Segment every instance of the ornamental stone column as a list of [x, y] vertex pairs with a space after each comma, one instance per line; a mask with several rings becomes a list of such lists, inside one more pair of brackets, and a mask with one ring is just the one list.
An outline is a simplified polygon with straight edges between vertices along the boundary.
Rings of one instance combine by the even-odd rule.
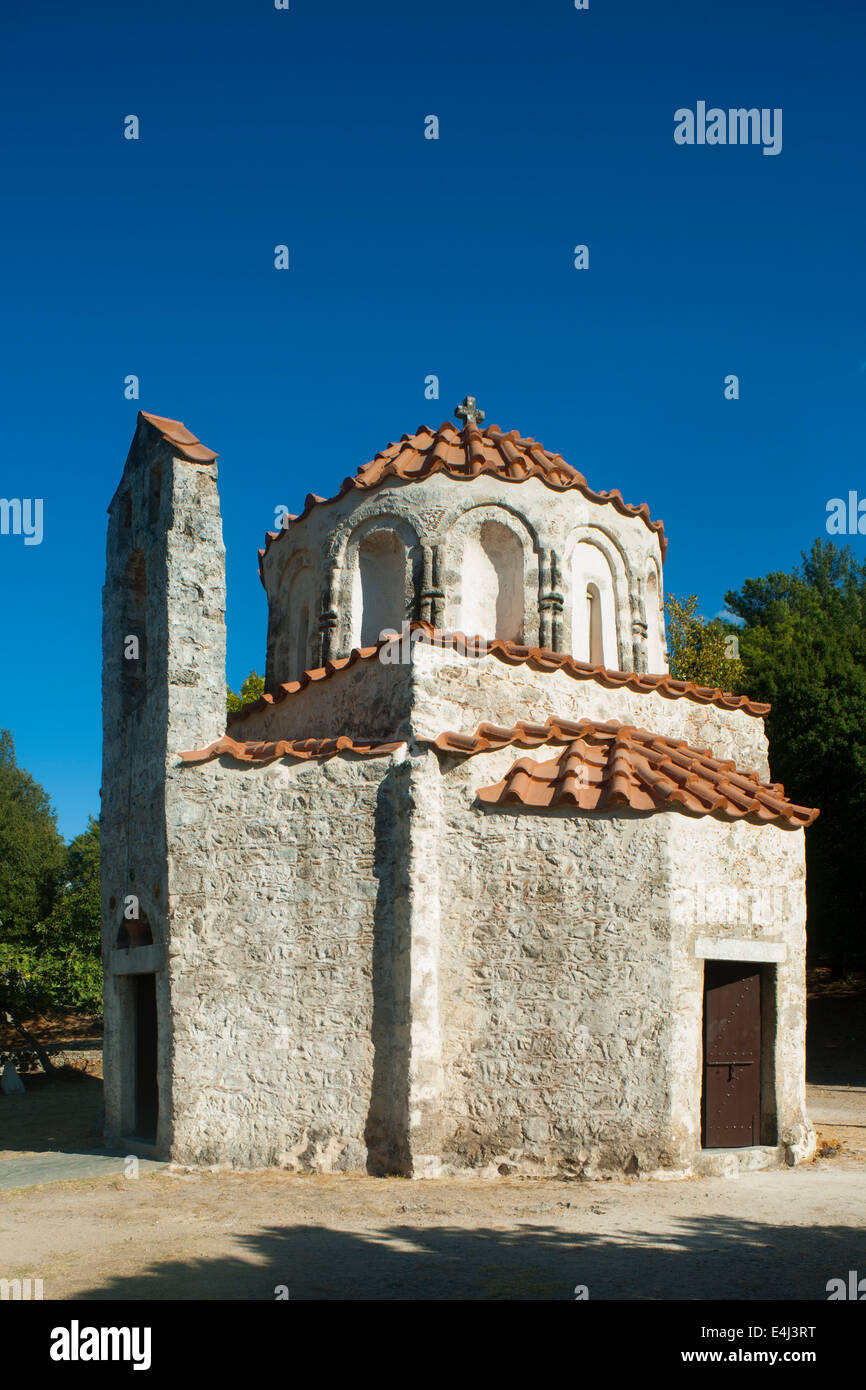
[[422, 542], [422, 584], [419, 609], [421, 619], [430, 623], [437, 628], [441, 626], [444, 612], [444, 593], [441, 586], [442, 554], [442, 547], [440, 542]]
[[562, 618], [564, 603], [564, 596], [561, 589], [561, 565], [556, 550], [552, 548], [545, 548], [540, 551], [539, 560], [539, 646], [560, 652], [563, 648], [562, 639]]
[[322, 610], [319, 621], [319, 633], [316, 640], [318, 651], [317, 664], [322, 666], [338, 654], [336, 650], [339, 619], [337, 607], [337, 594], [340, 566], [336, 557], [330, 557], [328, 563], [328, 575], [322, 601]]
[[638, 575], [629, 587], [629, 593], [632, 622], [632, 651], [633, 669], [639, 673], [646, 673], [648, 669], [648, 628], [645, 597], [645, 581]]

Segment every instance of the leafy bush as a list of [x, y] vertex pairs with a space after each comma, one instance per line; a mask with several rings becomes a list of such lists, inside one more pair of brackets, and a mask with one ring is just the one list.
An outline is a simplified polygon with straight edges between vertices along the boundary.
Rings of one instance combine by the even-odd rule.
[[245, 705], [254, 703], [264, 694], [265, 680], [253, 670], [243, 683], [240, 689], [240, 694], [236, 694], [227, 685], [227, 712], [231, 713], [242, 709]]
[[97, 1013], [101, 1013], [103, 979], [101, 958], [75, 944], [59, 949], [0, 944], [0, 1011], [6, 1009], [15, 1014], [29, 1014], [58, 1009], [76, 1009]]
[[666, 599], [667, 635], [670, 671], [676, 678], [734, 693], [738, 692], [743, 680], [743, 667], [738, 655], [739, 639], [737, 627], [718, 619], [708, 620], [697, 613], [697, 595], [689, 595], [683, 603], [670, 593]]

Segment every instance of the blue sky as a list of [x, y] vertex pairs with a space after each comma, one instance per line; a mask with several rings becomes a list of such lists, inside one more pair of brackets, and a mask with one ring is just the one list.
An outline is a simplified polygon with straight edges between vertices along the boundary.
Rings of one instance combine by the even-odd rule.
[[[464, 393], [474, 394], [491, 422], [535, 436], [586, 474], [594, 488], [615, 488], [665, 521], [670, 541], [665, 584], [676, 593], [697, 592], [708, 615], [747, 577], [790, 566], [824, 529], [827, 499], [866, 486], [863, 457], [866, 356], [863, 253], [866, 20], [858, 0], [735, 0], [725, 5], [598, 1], [577, 12], [571, 0], [467, 0], [463, 3], [270, 3], [45, 4], [11, 10], [4, 21], [2, 392], [4, 427], [0, 497], [44, 499], [44, 541], [0, 535], [3, 611], [0, 725], [12, 728], [20, 761], [49, 789], [68, 837], [97, 812], [100, 762], [100, 609], [107, 506], [119, 478], [139, 408], [181, 419], [217, 452], [228, 563], [229, 682], [264, 666], [266, 611], [255, 555], [280, 503], [299, 511], [308, 490], [325, 494], [401, 433], [448, 418]], [[783, 109], [783, 149], [775, 158], [752, 146], [677, 146], [673, 112], [698, 104]], [[124, 377], [133, 372], [141, 381], [140, 401], [124, 400]], [[291, 270], [274, 270], [274, 245], [290, 246]], [[574, 245], [589, 245], [590, 269], [574, 270]], [[122, 138], [126, 115], [140, 117], [140, 140]], [[427, 375], [439, 375], [441, 400], [424, 400]], [[424, 116], [439, 117], [439, 141], [424, 139]], [[739, 376], [740, 400], [724, 399], [724, 378]]]

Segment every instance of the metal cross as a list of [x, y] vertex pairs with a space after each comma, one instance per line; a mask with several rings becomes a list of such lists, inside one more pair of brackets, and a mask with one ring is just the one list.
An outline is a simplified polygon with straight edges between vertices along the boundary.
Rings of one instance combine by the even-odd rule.
[[456, 417], [462, 419], [466, 425], [478, 425], [485, 420], [485, 413], [476, 407], [476, 397], [467, 395], [461, 404], [456, 407], [454, 413]]

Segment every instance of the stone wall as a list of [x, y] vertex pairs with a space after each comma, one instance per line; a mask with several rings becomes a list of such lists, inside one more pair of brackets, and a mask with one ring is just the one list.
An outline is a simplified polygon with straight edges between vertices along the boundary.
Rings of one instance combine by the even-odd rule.
[[274, 705], [250, 710], [241, 720], [233, 720], [228, 729], [229, 736], [239, 740], [328, 738], [342, 735], [359, 740], [387, 740], [394, 736], [405, 737], [409, 734], [414, 671], [412, 666], [399, 663], [385, 664], [374, 658], [358, 660], [352, 665], [287, 696]]
[[513, 759], [513, 750], [461, 760], [447, 758], [443, 778], [441, 978], [445, 1086], [443, 1160], [446, 1170], [470, 1167], [484, 1174], [655, 1170], [670, 1163], [666, 1126], [671, 1020], [666, 816], [594, 818], [570, 814], [480, 809], [474, 799], [477, 788], [498, 780]]
[[550, 756], [508, 748], [470, 758], [402, 748], [391, 755], [241, 768], [227, 759], [173, 771], [169, 836], [171, 875], [169, 972], [175, 1033], [170, 1084], [171, 1154], [177, 1161], [415, 1174], [577, 1173], [687, 1171], [700, 1159], [702, 942], [752, 943], [775, 970], [772, 1008], [780, 1027], [765, 1079], [766, 1139], [803, 1156], [810, 1137], [803, 1103], [803, 833], [672, 813], [596, 815], [480, 807], [476, 791], [500, 779], [516, 756]]
[[[468, 758], [443, 757], [441, 979], [445, 1074], [443, 1161], [448, 1168], [467, 1163], [484, 1171], [688, 1171], [700, 1164], [704, 957], [754, 960], [763, 977], [762, 1144], [784, 1150], [793, 1162], [810, 1154], [815, 1142], [805, 1111], [805, 864], [803, 831], [670, 813], [587, 816], [566, 811], [536, 812], [511, 807], [482, 809], [475, 799], [478, 788], [499, 781], [516, 755], [513, 749]], [[547, 749], [519, 755], [548, 757]]]
[[171, 1157], [179, 1162], [413, 1173], [583, 1172], [665, 1164], [665, 1060], [669, 1052], [665, 817], [595, 819], [490, 813], [475, 804], [475, 791], [509, 765], [508, 750], [465, 761], [402, 751], [387, 757], [237, 768], [224, 761], [175, 771], [172, 804], [184, 814], [168, 826], [172, 867], [169, 972], [174, 1028], [170, 1093]]
[[[766, 1029], [762, 1083], [762, 1143], [782, 1146], [797, 1159], [807, 1155], [815, 1144], [805, 1109], [806, 947], [805, 832], [765, 825], [672, 815], [669, 819], [670, 907], [672, 922], [672, 1136], [684, 1160], [696, 1160], [700, 1146], [700, 1114], [702, 1047], [701, 1027], [704, 962], [700, 952], [710, 949], [720, 959], [722, 946], [728, 943], [732, 959], [753, 959], [762, 973], [762, 1017]], [[775, 1030], [775, 1047], [768, 1046], [770, 1030]]]
[[366, 761], [343, 756], [324, 763], [279, 763], [257, 770], [214, 763], [175, 771], [173, 805], [180, 812], [169, 826], [172, 865], [170, 986], [175, 1028], [171, 1094], [172, 1156], [176, 1161], [339, 1171], [405, 1166], [405, 1034], [407, 1023], [394, 1002], [395, 984], [407, 946], [401, 939], [406, 820], [399, 810], [400, 756]]
[[682, 697], [608, 688], [594, 679], [579, 679], [560, 671], [538, 672], [530, 664], [512, 665], [491, 654], [472, 658], [425, 642], [411, 642], [411, 662], [397, 659], [408, 644], [394, 644], [393, 661], [364, 659], [233, 723], [229, 731], [235, 739], [331, 737], [342, 734], [358, 739], [413, 735], [416, 740], [432, 739], [445, 730], [472, 732], [483, 721], [511, 727], [518, 720], [542, 722], [547, 718], [619, 720], [667, 737], [682, 738], [697, 748], [710, 748], [716, 757], [733, 759], [742, 771], [755, 770], [764, 781], [770, 779], [763, 719], [736, 709], [727, 709]]
[[697, 748], [710, 748], [716, 757], [733, 760], [742, 771], [756, 770], [765, 781], [769, 776], [766, 736], [762, 719], [739, 710], [698, 703], [694, 699], [608, 688], [595, 679], [579, 679], [560, 671], [538, 672], [530, 664], [512, 665], [491, 654], [476, 659], [418, 642], [414, 649], [414, 702], [412, 730], [416, 738], [434, 738], [444, 730], [472, 733], [482, 721], [511, 727], [518, 720], [543, 722], [548, 718], [616, 720], [668, 737], [681, 738]]

